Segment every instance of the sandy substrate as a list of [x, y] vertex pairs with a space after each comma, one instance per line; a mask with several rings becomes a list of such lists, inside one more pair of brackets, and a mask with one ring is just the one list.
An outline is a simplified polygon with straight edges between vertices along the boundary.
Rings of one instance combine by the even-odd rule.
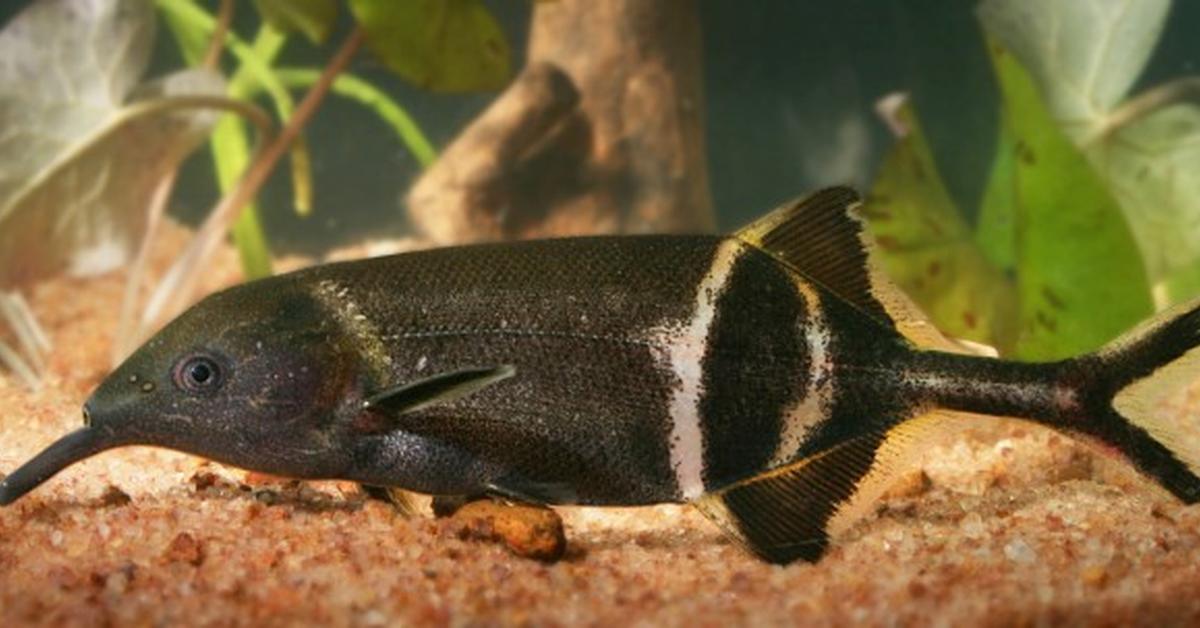
[[[0, 626], [31, 624], [318, 624], [339, 625], [466, 624], [728, 625], [734, 624], [916, 624], [979, 625], [1046, 624], [1155, 625], [1200, 623], [1200, 507], [1186, 507], [1130, 474], [1122, 465], [1049, 431], [1016, 423], [988, 423], [930, 444], [921, 469], [905, 476], [874, 515], [843, 537], [820, 563], [777, 567], [761, 564], [724, 539], [709, 522], [687, 508], [563, 509], [569, 542], [566, 558], [552, 565], [515, 557], [501, 546], [471, 540], [456, 520], [404, 519], [383, 503], [367, 501], [340, 484], [246, 486], [243, 473], [172, 452], [141, 448], [112, 451], [75, 466], [11, 507], [0, 509]], [[47, 386], [34, 394], [0, 378], [0, 473], [10, 470], [80, 422], [79, 405], [104, 374], [121, 291], [121, 276], [59, 281], [38, 285], [28, 296], [56, 343]], [[226, 252], [209, 279], [210, 287], [237, 280], [236, 263]], [[1200, 389], [1164, 410], [1196, 423]]]

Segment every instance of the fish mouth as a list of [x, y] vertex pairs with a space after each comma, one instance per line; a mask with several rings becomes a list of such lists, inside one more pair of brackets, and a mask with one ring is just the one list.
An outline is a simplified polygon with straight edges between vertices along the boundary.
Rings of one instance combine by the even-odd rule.
[[107, 437], [107, 433], [94, 427], [88, 426], [70, 433], [56, 441], [5, 478], [0, 484], [0, 506], [8, 505], [31, 491], [67, 467], [73, 464], [119, 444]]

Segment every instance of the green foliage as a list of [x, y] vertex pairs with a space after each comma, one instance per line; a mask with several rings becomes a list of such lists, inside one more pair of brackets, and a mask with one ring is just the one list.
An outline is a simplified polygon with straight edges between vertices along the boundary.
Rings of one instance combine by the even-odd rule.
[[327, 41], [336, 21], [338, 10], [337, 0], [255, 0], [255, 5], [265, 21], [278, 30], [288, 33], [300, 33], [313, 43], [319, 44]]
[[1012, 229], [1020, 327], [1014, 354], [1027, 358], [1048, 359], [1065, 357], [1096, 348], [1152, 313], [1149, 288], [1139, 251], [1115, 199], [1080, 151], [1066, 138], [1046, 109], [1033, 82], [1013, 57], [997, 46], [990, 47], [1003, 98], [1002, 121], [1010, 143], [999, 148], [1011, 156], [1007, 182], [1000, 171], [989, 190], [1009, 202], [988, 199], [993, 215], [1007, 211]]
[[[293, 32], [317, 44], [328, 41], [338, 18], [338, 0], [254, 0], [261, 21], [252, 46], [232, 31], [222, 32], [222, 44], [239, 63], [227, 84], [212, 72], [189, 71], [142, 90], [134, 89], [147, 64], [154, 39], [157, 6], [189, 65], [199, 65], [218, 33], [217, 20], [196, 0], [119, 0], [77, 6], [61, 0], [37, 0], [0, 37], [3, 58], [23, 60], [0, 69], [26, 73], [0, 82], [0, 206], [0, 248], [1, 286], [70, 267], [114, 265], [124, 262], [139, 243], [151, 194], [208, 133], [220, 191], [229, 194], [254, 160], [252, 141], [243, 120], [211, 114], [213, 107], [236, 111], [262, 122], [262, 115], [250, 104], [256, 94], [266, 92], [281, 124], [290, 122], [294, 103], [288, 87], [312, 86], [322, 69], [290, 69], [285, 75], [272, 66]], [[418, 85], [444, 91], [489, 89], [503, 85], [509, 74], [509, 46], [495, 21], [478, 0], [390, 2], [353, 0], [351, 8], [370, 45], [391, 68]], [[331, 91], [366, 105], [390, 126], [422, 165], [430, 164], [436, 153], [405, 110], [382, 91], [356, 76], [335, 78]], [[249, 278], [271, 273], [271, 256], [256, 208], [250, 203], [231, 228]], [[301, 134], [290, 148], [294, 205], [302, 216], [311, 211], [312, 178], [307, 147]], [[56, 241], [33, 256], [17, 242], [44, 239], [52, 233]], [[59, 79], [54, 81], [28, 81], [22, 77], [39, 73]]]
[[885, 270], [949, 335], [1008, 349], [1013, 345], [1014, 293], [1005, 276], [991, 265], [975, 243], [972, 232], [951, 200], [938, 173], [920, 124], [905, 102], [892, 112], [892, 124], [904, 132], [887, 156], [862, 211], [867, 218]]
[[[904, 108], [895, 113], [893, 124], [905, 130], [882, 167], [865, 208], [886, 269], [949, 334], [994, 345], [1004, 354], [1031, 360], [1057, 359], [1093, 350], [1150, 314], [1153, 310], [1145, 257], [1147, 242], [1162, 246], [1163, 238], [1135, 239], [1121, 175], [1101, 167], [1089, 140], [1108, 118], [1092, 120], [1086, 116], [1117, 105], [1142, 67], [1162, 25], [1157, 0], [1122, 14], [1112, 2], [1017, 2], [998, 0], [985, 2], [980, 13], [985, 24], [1014, 41], [1037, 42], [1024, 47], [1022, 56], [1011, 54], [999, 44], [988, 43], [1002, 99], [998, 141], [987, 188], [973, 230], [946, 193], [914, 113]], [[1112, 29], [1141, 29], [1142, 35], [1121, 32], [1108, 44], [1080, 21], [1083, 12]], [[1112, 56], [1115, 78], [1098, 64]], [[1040, 69], [1030, 76], [1021, 61]], [[1055, 80], [1038, 81], [1039, 73]], [[1057, 92], [1046, 94], [1052, 82]]]
[[[273, 59], [281, 50], [286, 39], [281, 33], [265, 25], [260, 30], [253, 46], [248, 46], [233, 34], [226, 33], [227, 43], [241, 62], [228, 86], [228, 94], [232, 99], [247, 100], [249, 96], [245, 75], [267, 77], [272, 88], [269, 92], [280, 119], [286, 122], [294, 105], [288, 91], [273, 77], [270, 68]], [[210, 138], [210, 146], [219, 190], [224, 194], [230, 192], [251, 161], [251, 146], [245, 125], [241, 120], [226, 117], [219, 121]], [[158, 0], [167, 22], [186, 61], [194, 66], [200, 62], [216, 29], [216, 20], [189, 0]], [[248, 278], [260, 278], [272, 274], [271, 256], [256, 204], [251, 201], [242, 211], [232, 229], [233, 242], [238, 250], [243, 272]]]
[[1129, 92], [1154, 51], [1170, 8], [1171, 0], [1087, 0], [1031, 2], [1020, 0], [986, 0], [979, 8], [979, 16], [988, 31], [1028, 69], [1053, 118], [1085, 154], [1121, 208], [1139, 246], [1159, 306], [1170, 305], [1200, 292], [1200, 106], [1196, 105], [1197, 79], [1185, 79], [1153, 88], [1141, 96], [1131, 97]]
[[498, 24], [479, 0], [350, 0], [351, 10], [366, 33], [368, 45], [391, 70], [420, 87], [436, 91], [462, 91], [498, 89], [507, 82], [510, 72], [510, 48]]
[[[145, 228], [149, 199], [158, 182], [203, 141], [213, 123], [223, 85], [218, 75], [189, 71], [171, 74], [151, 83], [138, 84], [149, 60], [155, 26], [153, 9], [139, 0], [73, 6], [60, 2], [37, 2], [18, 14], [0, 34], [0, 79], [0, 196], [0, 289], [60, 271], [99, 272], [127, 262], [137, 248]], [[52, 80], [29, 80], [30, 76], [56, 77]]]
[[[380, 90], [363, 79], [348, 73], [343, 73], [336, 78], [332, 86], [333, 92], [346, 98], [356, 101], [370, 109], [391, 128], [421, 166], [426, 167], [432, 164], [436, 156], [433, 146], [406, 110]], [[302, 68], [279, 68], [275, 72], [279, 79], [290, 87], [309, 87], [316, 82], [319, 76], [319, 70]]]
[[1105, 115], [1121, 102], [1145, 66], [1161, 33], [1172, 0], [985, 0], [978, 5], [977, 14], [987, 33], [1016, 56], [1018, 61], [1032, 76], [1048, 109], [1072, 138], [1082, 137], [1101, 124]]
[[[351, 8], [371, 47], [379, 53], [389, 67], [419, 85], [445, 91], [494, 88], [503, 84], [508, 78], [509, 50], [500, 28], [481, 4], [470, 0], [452, 0], [448, 2], [352, 2]], [[294, 106], [288, 89], [313, 86], [322, 72], [320, 68], [275, 68], [274, 60], [286, 43], [288, 33], [300, 33], [315, 44], [327, 40], [337, 19], [338, 5], [334, 0], [256, 0], [255, 5], [263, 19], [253, 45], [248, 45], [233, 32], [225, 33], [225, 46], [240, 63], [229, 82], [229, 97], [247, 101], [264, 90], [274, 105], [281, 123], [288, 123]], [[333, 80], [332, 92], [365, 104], [389, 125], [422, 166], [432, 163], [436, 153], [422, 132], [403, 108], [382, 91], [359, 77], [344, 75]], [[216, 19], [192, 0], [156, 0], [186, 59], [192, 64], [198, 63], [216, 30]], [[237, 120], [221, 120], [212, 136], [211, 143], [219, 187], [228, 194], [251, 162], [251, 147], [244, 124]], [[231, 231], [248, 278], [270, 274], [270, 253], [255, 205], [251, 204], [242, 213]], [[293, 196], [297, 212], [304, 216], [310, 211], [312, 186], [307, 147], [301, 134], [291, 152]]]

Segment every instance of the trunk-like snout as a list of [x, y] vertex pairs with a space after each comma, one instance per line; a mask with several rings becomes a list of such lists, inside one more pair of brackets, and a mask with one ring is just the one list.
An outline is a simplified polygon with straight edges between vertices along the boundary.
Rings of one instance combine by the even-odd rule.
[[0, 485], [0, 506], [10, 504], [69, 466], [73, 464], [119, 444], [104, 430], [89, 426], [82, 428], [62, 437], [8, 476]]

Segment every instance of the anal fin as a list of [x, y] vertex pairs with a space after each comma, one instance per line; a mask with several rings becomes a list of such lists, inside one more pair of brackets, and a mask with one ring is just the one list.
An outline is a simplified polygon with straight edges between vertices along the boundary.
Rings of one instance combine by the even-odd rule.
[[888, 429], [864, 434], [792, 463], [708, 493], [695, 502], [696, 507], [742, 545], [768, 562], [786, 564], [802, 558], [813, 563], [824, 554], [832, 537], [842, 532], [868, 512], [901, 471], [910, 466], [935, 433], [954, 425], [953, 415], [939, 411], [925, 413], [898, 423]]

